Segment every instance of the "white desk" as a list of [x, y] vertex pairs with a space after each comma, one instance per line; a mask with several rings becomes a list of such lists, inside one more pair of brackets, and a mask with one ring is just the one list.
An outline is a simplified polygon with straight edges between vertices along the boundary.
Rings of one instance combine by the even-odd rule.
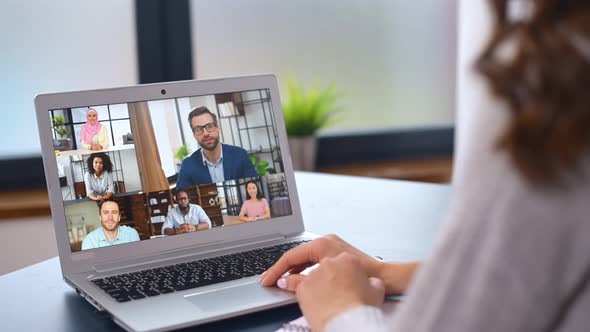
[[[426, 257], [438, 232], [442, 216], [447, 206], [451, 190], [450, 186], [399, 181], [304, 173], [297, 173], [296, 177], [306, 229], [319, 234], [336, 233], [348, 241], [371, 254], [381, 256], [387, 260], [414, 260]], [[92, 306], [86, 302], [62, 281], [58, 258], [54, 258], [0, 277], [0, 319], [3, 331], [119, 331], [119, 327], [106, 318], [97, 314]], [[273, 331], [287, 321], [301, 315], [296, 305], [284, 307], [199, 326], [198, 331]], [[363, 227], [358, 227], [359, 217]]]

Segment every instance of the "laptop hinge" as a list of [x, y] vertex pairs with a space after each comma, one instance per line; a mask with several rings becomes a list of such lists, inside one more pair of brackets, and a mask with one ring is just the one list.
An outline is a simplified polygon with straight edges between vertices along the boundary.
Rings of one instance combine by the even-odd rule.
[[108, 272], [140, 266], [149, 264], [160, 263], [184, 258], [197, 255], [208, 254], [217, 251], [225, 251], [237, 248], [286, 239], [286, 236], [282, 234], [272, 234], [263, 236], [239, 240], [234, 242], [216, 241], [216, 242], [181, 248], [174, 249], [160, 252], [152, 256], [125, 260], [123, 261], [100, 264], [93, 266], [94, 271], [98, 273]]

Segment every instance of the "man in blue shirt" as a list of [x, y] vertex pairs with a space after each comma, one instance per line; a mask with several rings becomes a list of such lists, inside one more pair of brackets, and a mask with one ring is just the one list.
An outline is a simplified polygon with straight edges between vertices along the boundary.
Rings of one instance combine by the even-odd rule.
[[102, 247], [138, 241], [140, 240], [138, 233], [134, 228], [126, 226], [119, 226], [120, 218], [119, 208], [117, 203], [109, 200], [105, 200], [100, 205], [99, 211], [101, 223], [101, 226], [88, 234], [84, 239], [82, 243], [82, 250], [92, 249]]
[[178, 203], [176, 207], [170, 209], [167, 214], [165, 221], [162, 226], [162, 235], [170, 235], [186, 233], [205, 230], [212, 228], [212, 223], [203, 208], [196, 204], [190, 204], [190, 200], [187, 192], [180, 190], [176, 192], [175, 198]]
[[250, 177], [254, 177], [258, 175], [253, 166], [246, 151], [240, 147], [219, 143], [220, 130], [218, 124], [216, 115], [205, 107], [196, 107], [190, 113], [188, 119], [194, 136], [201, 148], [182, 161], [177, 184], [177, 188], [184, 188], [200, 184], [223, 182], [222, 181]]

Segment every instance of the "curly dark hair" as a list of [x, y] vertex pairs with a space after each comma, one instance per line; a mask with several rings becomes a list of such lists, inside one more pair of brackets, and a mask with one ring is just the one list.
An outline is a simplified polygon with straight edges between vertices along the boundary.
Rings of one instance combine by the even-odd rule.
[[529, 15], [518, 21], [512, 20], [509, 14], [511, 0], [489, 0], [493, 12], [495, 25], [491, 39], [476, 62], [476, 69], [485, 76], [493, 93], [508, 104], [511, 120], [497, 143], [497, 147], [508, 152], [513, 162], [522, 175], [533, 184], [547, 184], [559, 182], [563, 172], [574, 169], [590, 145], [590, 63], [590, 0], [530, 0], [519, 3], [532, 6]]
[[93, 153], [88, 157], [87, 162], [88, 173], [92, 174], [96, 173], [93, 167], [93, 161], [96, 157], [102, 159], [103, 163], [103, 171], [107, 171], [107, 172], [111, 173], [113, 168], [113, 165], [108, 154], [101, 152], [97, 152], [99, 153]]

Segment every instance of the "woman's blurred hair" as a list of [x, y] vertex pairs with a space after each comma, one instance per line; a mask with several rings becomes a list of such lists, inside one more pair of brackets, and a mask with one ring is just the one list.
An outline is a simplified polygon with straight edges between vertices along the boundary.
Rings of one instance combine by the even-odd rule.
[[573, 170], [590, 145], [590, 0], [489, 0], [494, 18], [494, 27], [491, 39], [476, 63], [477, 70], [485, 76], [494, 94], [507, 103], [511, 114], [511, 121], [498, 141], [498, 147], [508, 152], [515, 165], [523, 176], [535, 184], [557, 183], [564, 171]]

